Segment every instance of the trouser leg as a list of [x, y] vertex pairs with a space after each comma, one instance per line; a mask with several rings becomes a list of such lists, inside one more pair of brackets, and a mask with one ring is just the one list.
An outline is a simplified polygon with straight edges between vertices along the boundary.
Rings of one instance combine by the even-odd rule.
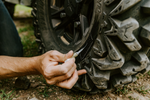
[[21, 41], [16, 28], [11, 17], [10, 16], [2, 1], [0, 0], [0, 55], [15, 56], [23, 56], [23, 47], [21, 43]]

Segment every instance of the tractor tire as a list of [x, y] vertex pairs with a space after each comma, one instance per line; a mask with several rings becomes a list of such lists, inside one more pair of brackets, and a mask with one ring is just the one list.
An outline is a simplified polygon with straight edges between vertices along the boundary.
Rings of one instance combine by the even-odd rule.
[[149, 53], [150, 41], [150, 0], [37, 0], [34, 4], [32, 14], [34, 18], [35, 35], [39, 44], [39, 50], [43, 53], [49, 50], [57, 50], [63, 53], [67, 53], [69, 50], [73, 50], [75, 52], [81, 50], [83, 47], [83, 50], [76, 59], [77, 70], [86, 69], [88, 73], [79, 77], [79, 79], [72, 89], [77, 90], [85, 91], [93, 93], [104, 92], [111, 90], [115, 87], [119, 87], [136, 81], [137, 80], [136, 75], [139, 73], [147, 73], [150, 69], [150, 62], [148, 57]]

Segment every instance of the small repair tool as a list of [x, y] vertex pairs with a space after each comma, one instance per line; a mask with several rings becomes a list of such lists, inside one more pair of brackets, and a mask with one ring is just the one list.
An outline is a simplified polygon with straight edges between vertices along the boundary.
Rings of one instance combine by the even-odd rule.
[[[75, 58], [82, 52], [85, 47], [83, 48], [77, 52], [75, 52], [71, 58]], [[70, 60], [70, 58], [65, 61], [66, 62]]]

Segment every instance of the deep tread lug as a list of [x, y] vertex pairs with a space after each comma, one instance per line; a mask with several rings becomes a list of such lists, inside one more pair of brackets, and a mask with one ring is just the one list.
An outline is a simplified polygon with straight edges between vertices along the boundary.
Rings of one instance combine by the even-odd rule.
[[101, 70], [110, 70], [114, 69], [121, 68], [124, 63], [124, 58], [122, 54], [120, 52], [116, 47], [114, 44], [114, 43], [111, 42], [110, 39], [109, 40], [106, 36], [107, 45], [109, 54], [106, 58], [102, 59], [92, 58], [92, 61], [94, 64], [95, 65]]
[[150, 15], [150, 0], [147, 0], [147, 2], [141, 6], [142, 12], [146, 14]]
[[150, 71], [150, 63], [148, 63], [147, 68], [141, 71], [142, 74], [144, 74]]
[[[107, 81], [109, 80], [110, 76], [110, 71], [104, 71], [106, 72], [101, 71], [94, 67], [94, 66], [93, 64], [93, 68], [91, 72], [89, 68], [85, 66], [86, 71], [87, 69], [88, 74], [95, 85], [98, 89], [106, 89], [107, 87]], [[99, 71], [98, 73], [96, 72]]]
[[137, 72], [141, 71], [146, 68], [148, 63], [149, 63], [149, 60], [147, 56], [144, 52], [138, 52], [134, 54], [133, 56], [141, 65], [139, 66], [141, 67], [134, 70]]
[[137, 64], [137, 63], [130, 61], [126, 63], [122, 66], [124, 67], [121, 67], [121, 71], [124, 76], [127, 76], [136, 74], [137, 72], [134, 71], [134, 68], [139, 67]]
[[136, 82], [137, 80], [137, 78], [134, 74], [132, 77], [132, 82]]
[[130, 61], [124, 64], [124, 65], [121, 69], [122, 74], [125, 76], [133, 75], [140, 71], [141, 71], [146, 68], [149, 61], [149, 60], [146, 55], [145, 53], [141, 52], [138, 52], [132, 56], [137, 60], [137, 62], [133, 61]]
[[33, 9], [31, 12], [32, 16], [36, 17], [36, 15]]
[[104, 0], [105, 5], [107, 5], [107, 6], [114, 2], [116, 0]]
[[117, 48], [115, 44], [108, 38], [106, 36], [106, 42], [109, 54], [110, 59], [114, 61], [120, 61], [122, 59], [123, 62], [124, 58], [123, 60], [124, 57], [123, 56]]
[[104, 81], [100, 81], [102, 82], [99, 82], [98, 86], [96, 83], [95, 86], [99, 89], [107, 89], [108, 82]]
[[142, 41], [148, 46], [150, 46], [150, 23], [142, 27], [142, 30], [140, 34]]
[[104, 55], [107, 51], [107, 50], [104, 44], [101, 40], [102, 39], [98, 39], [96, 40], [97, 44], [94, 46], [93, 47], [93, 52], [97, 55], [101, 57], [105, 56]]
[[[73, 88], [75, 88], [75, 89], [88, 92], [92, 90], [92, 86], [88, 87], [86, 83], [86, 86], [83, 86], [83, 88], [79, 82], [76, 82], [76, 83]], [[83, 85], [83, 84], [82, 83], [82, 85]]]
[[137, 51], [141, 49], [142, 48], [140, 44], [132, 33], [133, 33], [133, 31], [139, 28], [139, 24], [135, 19], [131, 18], [129, 18], [123, 21], [121, 21], [114, 19], [111, 18], [110, 20], [113, 26], [112, 26], [111, 30], [105, 32], [106, 35], [111, 36], [118, 36], [124, 43], [128, 48], [129, 49], [132, 51]]
[[83, 89], [87, 91], [91, 91], [94, 85], [90, 80], [89, 76], [85, 75], [83, 75], [82, 81], [81, 85]]
[[41, 40], [40, 39], [36, 39], [36, 42], [41, 43]]
[[98, 78], [102, 81], [108, 81], [110, 78], [110, 71], [102, 71], [97, 68], [98, 67], [93, 67], [93, 76]]
[[115, 7], [117, 8], [115, 8], [110, 12], [110, 16], [113, 16], [118, 15], [126, 11], [131, 8], [131, 7], [135, 5], [142, 0], [121, 0], [121, 2]]
[[121, 85], [126, 84], [132, 82], [132, 76], [123, 76], [119, 74], [120, 75], [116, 75], [112, 77], [112, 82], [114, 87], [123, 86]]

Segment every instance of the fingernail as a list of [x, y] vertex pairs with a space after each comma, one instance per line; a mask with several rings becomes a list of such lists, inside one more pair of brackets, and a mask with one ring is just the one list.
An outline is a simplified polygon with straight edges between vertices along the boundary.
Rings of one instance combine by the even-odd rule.
[[73, 53], [73, 50], [71, 50], [67, 53], [70, 54], [68, 53]]
[[75, 58], [70, 58], [71, 61], [72, 59], [75, 63]]

